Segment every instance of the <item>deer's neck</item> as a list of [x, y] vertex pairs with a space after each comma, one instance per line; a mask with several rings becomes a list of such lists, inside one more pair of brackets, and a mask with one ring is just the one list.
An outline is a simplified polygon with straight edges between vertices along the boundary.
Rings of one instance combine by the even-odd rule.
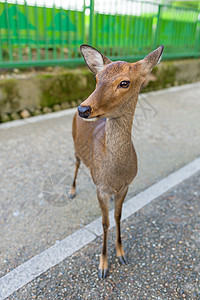
[[111, 118], [106, 120], [106, 128], [105, 126], [106, 132], [106, 151], [109, 156], [113, 158], [113, 159], [129, 155], [132, 148], [131, 133], [133, 120], [134, 112], [134, 108], [130, 109], [127, 113], [122, 115], [117, 118]]

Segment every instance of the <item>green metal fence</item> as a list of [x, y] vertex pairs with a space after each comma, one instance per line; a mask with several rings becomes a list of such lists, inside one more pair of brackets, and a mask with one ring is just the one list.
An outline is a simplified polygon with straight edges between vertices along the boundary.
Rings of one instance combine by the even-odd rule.
[[54, 5], [49, 5], [49, 1], [42, 3], [38, 2], [34, 5], [29, 4], [29, 2], [20, 2], [10, 3], [6, 0], [0, 3], [0, 67], [20, 67], [54, 65], [68, 65], [82, 62], [79, 51], [80, 44], [87, 43], [96, 47], [113, 59], [122, 59], [133, 60], [141, 58], [149, 52], [161, 44], [165, 45], [164, 58], [195, 57], [200, 57], [200, 11], [192, 9], [188, 9], [166, 5], [159, 5], [153, 2], [124, 0], [89, 0], [75, 0], [73, 1], [65, 0], [64, 4], [54, 0]]

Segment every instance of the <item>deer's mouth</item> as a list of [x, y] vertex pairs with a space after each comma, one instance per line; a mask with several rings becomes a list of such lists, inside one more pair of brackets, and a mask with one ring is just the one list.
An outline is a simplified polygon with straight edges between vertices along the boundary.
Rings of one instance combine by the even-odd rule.
[[99, 115], [97, 116], [86, 118], [81, 118], [85, 121], [90, 122], [94, 122], [101, 118], [102, 116], [103, 115]]

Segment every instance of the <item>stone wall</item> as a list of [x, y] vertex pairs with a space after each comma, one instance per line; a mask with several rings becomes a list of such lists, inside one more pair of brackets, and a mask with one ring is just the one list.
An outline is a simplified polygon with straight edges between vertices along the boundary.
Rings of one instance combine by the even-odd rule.
[[[36, 72], [33, 74], [13, 76], [1, 76], [0, 83], [0, 121], [3, 122], [16, 119], [28, 117], [32, 115], [36, 115], [76, 106], [82, 102], [92, 92], [95, 87], [95, 82], [94, 75], [87, 68], [78, 68], [74, 70], [61, 69], [60, 72]], [[200, 59], [189, 59], [185, 60], [162, 62], [153, 70], [153, 73], [146, 82], [142, 91], [143, 92], [162, 89], [168, 87], [175, 86], [200, 80]]]

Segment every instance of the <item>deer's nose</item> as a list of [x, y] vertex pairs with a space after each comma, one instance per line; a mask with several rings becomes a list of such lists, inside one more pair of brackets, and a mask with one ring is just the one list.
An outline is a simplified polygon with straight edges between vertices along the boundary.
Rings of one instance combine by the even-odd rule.
[[90, 116], [91, 112], [91, 107], [89, 106], [81, 107], [83, 106], [78, 106], [78, 112], [80, 117], [84, 118], [88, 118]]

